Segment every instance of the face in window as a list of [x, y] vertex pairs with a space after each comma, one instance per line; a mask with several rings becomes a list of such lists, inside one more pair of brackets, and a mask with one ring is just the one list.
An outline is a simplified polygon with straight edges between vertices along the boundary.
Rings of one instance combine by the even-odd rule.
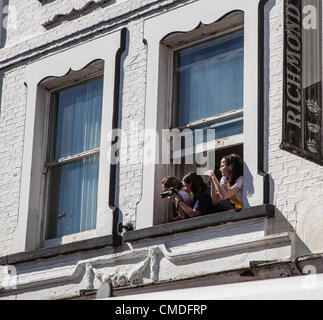
[[222, 158], [220, 165], [220, 171], [222, 176], [225, 177], [229, 178], [230, 172], [230, 170], [226, 162], [225, 158]]
[[162, 191], [165, 192], [169, 190], [168, 186], [167, 188], [163, 183], [162, 186]]
[[182, 180], [183, 188], [183, 189], [189, 193], [190, 195], [191, 193], [191, 188], [190, 184], [188, 184], [183, 181]]

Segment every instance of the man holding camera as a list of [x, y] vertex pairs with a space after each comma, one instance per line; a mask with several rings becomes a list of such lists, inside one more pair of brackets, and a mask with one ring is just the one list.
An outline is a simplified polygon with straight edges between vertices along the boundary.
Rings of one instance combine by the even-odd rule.
[[179, 203], [180, 201], [186, 204], [187, 206], [192, 207], [193, 205], [193, 199], [187, 191], [183, 189], [183, 185], [182, 184], [177, 178], [172, 176], [168, 176], [168, 177], [163, 178], [162, 183], [163, 192], [161, 194], [162, 199], [167, 198], [175, 203], [176, 215], [171, 217], [170, 220], [173, 221], [189, 218], [189, 216], [179, 207]]

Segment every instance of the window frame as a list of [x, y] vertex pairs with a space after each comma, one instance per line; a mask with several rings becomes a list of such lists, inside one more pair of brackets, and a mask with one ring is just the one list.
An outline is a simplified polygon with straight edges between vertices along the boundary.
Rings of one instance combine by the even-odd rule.
[[[161, 149], [160, 136], [164, 128], [169, 128], [169, 111], [171, 107], [168, 97], [169, 91], [169, 60], [170, 42], [166, 43], [165, 39], [179, 33], [190, 37], [198, 32], [198, 27], [202, 25], [209, 25], [222, 20], [234, 11], [240, 11], [244, 13], [244, 105], [243, 144], [244, 170], [245, 174], [244, 193], [244, 204], [246, 208], [263, 203], [263, 178], [258, 171], [258, 137], [257, 132], [259, 119], [258, 114], [258, 77], [260, 72], [259, 67], [259, 27], [262, 22], [258, 20], [262, 0], [239, 1], [229, 0], [222, 2], [215, 6], [212, 0], [201, 0], [196, 2], [185, 4], [165, 13], [144, 19], [144, 41], [147, 46], [147, 64], [145, 126], [146, 124], [145, 141], [149, 141], [144, 146], [144, 154], [149, 154], [149, 161], [144, 162], [143, 169], [142, 196], [136, 208], [137, 215], [136, 228], [140, 229], [166, 222], [158, 214], [158, 209], [166, 205], [160, 202], [160, 182], [164, 176], [172, 174], [168, 165], [160, 161], [165, 152]], [[157, 132], [156, 137], [151, 136], [152, 129]]]
[[[16, 253], [41, 248], [45, 246], [63, 245], [73, 242], [113, 235], [113, 228], [114, 218], [113, 209], [109, 205], [109, 199], [111, 146], [110, 144], [112, 133], [113, 115], [107, 110], [114, 110], [116, 81], [119, 81], [116, 62], [116, 58], [122, 49], [124, 39], [123, 30], [118, 30], [113, 32], [80, 44], [74, 44], [69, 48], [50, 54], [27, 65], [25, 69], [27, 92], [25, 132], [22, 169], [21, 188], [19, 203], [19, 217], [17, 227], [13, 236], [12, 253]], [[45, 107], [48, 102], [48, 93], [50, 88], [45, 85], [50, 83], [54, 86], [66, 86], [70, 81], [74, 81], [72, 75], [77, 75], [79, 81], [87, 75], [87, 67], [99, 59], [104, 62], [103, 100], [102, 109], [100, 156], [98, 191], [97, 223], [94, 231], [81, 233], [58, 238], [54, 242], [45, 244], [43, 238], [44, 199], [42, 195], [45, 187], [44, 180], [44, 166], [45, 162], [44, 155], [46, 137], [45, 128]]]
[[[178, 106], [175, 100], [175, 96], [174, 91], [176, 90], [175, 77], [175, 55], [177, 51], [194, 47], [209, 41], [236, 33], [240, 33], [244, 36], [244, 12], [237, 12], [227, 18], [189, 32], [182, 34], [171, 34], [171, 43], [167, 42], [167, 37], [161, 41], [170, 48], [168, 56], [169, 61], [168, 68], [169, 80], [168, 78], [169, 88], [168, 100], [169, 110], [169, 118], [168, 122], [170, 130], [176, 129], [180, 131], [187, 129], [191, 129], [194, 136], [194, 129], [205, 129], [206, 125], [214, 124], [218, 121], [223, 120], [228, 120], [234, 116], [243, 118], [244, 110], [244, 104], [238, 109], [213, 116], [194, 121], [182, 126], [174, 126], [177, 120]], [[183, 170], [178, 166], [184, 166], [186, 156], [194, 158], [201, 156], [206, 152], [213, 152], [223, 153], [227, 149], [232, 151], [232, 148], [239, 150], [241, 146], [243, 147], [244, 135], [243, 130], [241, 133], [231, 135], [197, 144], [193, 143], [193, 149], [188, 152], [185, 149], [185, 156], [183, 156], [183, 149], [179, 150], [173, 150], [174, 146], [171, 142], [170, 149], [170, 175], [174, 175], [180, 177], [179, 172]], [[164, 224], [170, 221], [167, 218], [172, 207], [171, 205], [158, 210], [158, 216], [165, 216]], [[193, 170], [197, 171], [199, 166], [195, 159], [193, 164], [188, 164], [188, 169], [183, 173]], [[202, 169], [203, 172], [210, 168]], [[234, 152], [240, 154], [238, 150]], [[243, 51], [246, 49], [243, 45]], [[158, 188], [158, 181], [157, 184], [156, 188]]]
[[[44, 164], [43, 173], [46, 175], [44, 185], [45, 185], [42, 196], [44, 205], [43, 204], [42, 242], [44, 248], [60, 244], [62, 242], [70, 242], [76, 239], [81, 239], [95, 236], [94, 229], [82, 231], [53, 238], [47, 238], [47, 231], [49, 220], [48, 204], [49, 202], [49, 194], [52, 190], [50, 184], [51, 184], [50, 169], [54, 167], [62, 166], [91, 156], [98, 155], [100, 156], [100, 146], [96, 148], [75, 154], [63, 157], [55, 161], [49, 161], [47, 160], [49, 153], [53, 152], [54, 147], [50, 144], [55, 144], [55, 135], [57, 131], [57, 125], [50, 124], [53, 120], [54, 116], [56, 121], [58, 111], [57, 96], [60, 91], [76, 87], [100, 78], [104, 81], [104, 75], [102, 71], [96, 71], [89, 76], [82, 79], [75, 84], [67, 83], [62, 80], [62, 84], [49, 89], [46, 98], [46, 119], [44, 145]], [[102, 62], [102, 69], [104, 69], [104, 63]]]

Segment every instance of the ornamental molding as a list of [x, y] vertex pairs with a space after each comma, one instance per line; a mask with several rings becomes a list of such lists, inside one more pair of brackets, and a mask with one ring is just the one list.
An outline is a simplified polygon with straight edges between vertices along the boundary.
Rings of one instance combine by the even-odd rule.
[[13, 67], [15, 64], [24, 63], [29, 60], [36, 59], [49, 53], [57, 52], [63, 48], [87, 41], [91, 38], [92, 39], [100, 37], [107, 34], [109, 32], [113, 32], [119, 27], [127, 24], [136, 19], [153, 13], [162, 8], [166, 8], [171, 6], [175, 6], [182, 0], [155, 0], [143, 7], [137, 6], [125, 7], [124, 11], [120, 12], [113, 11], [112, 15], [108, 17], [100, 17], [93, 18], [92, 25], [81, 28], [76, 28], [72, 31], [66, 32], [61, 35], [54, 33], [55, 36], [51, 37], [49, 42], [43, 35], [36, 36], [35, 38], [25, 40], [8, 48], [3, 48], [0, 53], [0, 69], [2, 70]]
[[82, 0], [77, 3], [76, 3], [73, 8], [68, 11], [64, 13], [62, 13], [56, 14], [47, 21], [41, 25], [47, 29], [61, 23], [65, 20], [69, 20], [74, 19], [80, 16], [88, 13], [109, 2], [114, 2], [111, 0]]
[[[119, 287], [132, 287], [142, 284], [152, 284], [158, 282], [161, 265], [160, 261], [164, 258], [176, 268], [177, 264], [189, 264], [200, 259], [204, 259], [208, 258], [212, 260], [225, 253], [229, 254], [248, 249], [270, 247], [279, 244], [288, 244], [291, 240], [291, 234], [287, 232], [277, 234], [259, 237], [251, 237], [249, 241], [235, 242], [219, 245], [215, 245], [211, 242], [206, 245], [189, 248], [177, 248], [171, 249], [165, 244], [112, 254], [98, 258], [92, 258], [78, 262], [74, 267], [70, 265], [62, 266], [62, 262], [57, 263], [58, 267], [48, 264], [48, 268], [43, 266], [38, 270], [34, 270], [31, 274], [30, 266], [23, 270], [24, 266], [9, 275], [7, 279], [0, 279], [0, 293], [14, 292], [18, 290], [65, 283], [78, 282], [80, 285], [80, 290], [92, 290], [99, 289], [102, 284], [106, 282], [111, 282], [114, 288]], [[4, 275], [6, 271], [12, 270], [12, 266], [0, 267], [0, 274]], [[138, 260], [142, 261], [135, 263], [130, 263]]]

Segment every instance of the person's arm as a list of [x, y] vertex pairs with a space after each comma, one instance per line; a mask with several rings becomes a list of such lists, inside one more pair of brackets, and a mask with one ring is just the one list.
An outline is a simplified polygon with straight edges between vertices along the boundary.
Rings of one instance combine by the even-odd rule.
[[168, 198], [168, 199], [174, 202], [177, 214], [178, 215], [172, 215], [170, 218], [171, 222], [176, 221], [189, 218], [189, 217], [179, 205], [180, 202], [184, 202], [183, 198], [180, 193], [178, 193], [173, 195], [169, 197]]
[[209, 175], [209, 178], [211, 190], [212, 205], [215, 205], [219, 203], [222, 199], [220, 194], [219, 194], [215, 184], [213, 181], [213, 180]]
[[212, 204], [212, 200], [210, 194], [206, 192], [207, 193], [201, 191], [201, 193], [200, 193], [196, 196], [194, 206], [193, 208], [191, 207], [187, 204], [185, 202], [179, 201], [179, 205], [182, 210], [191, 218], [199, 216], [203, 214], [207, 214], [209, 211], [210, 207]]
[[[234, 196], [241, 190], [239, 187], [235, 186], [230, 187], [228, 190], [222, 187], [218, 181], [218, 179], [217, 181], [218, 185], [220, 190], [221, 190], [220, 194], [223, 200], [228, 199], [229, 199]], [[216, 177], [214, 178], [217, 179]]]
[[179, 205], [179, 203], [177, 204], [178, 206], [178, 214], [179, 220], [184, 219], [190, 218], [191, 217], [187, 215], [183, 209], [183, 207], [182, 209]]
[[201, 212], [191, 207], [183, 201], [181, 196], [178, 194], [174, 195], [174, 199], [175, 198], [178, 205], [179, 212], [182, 214], [183, 219], [189, 217], [195, 217], [201, 215]]
[[201, 212], [192, 208], [184, 202], [181, 199], [178, 203], [179, 207], [179, 210], [181, 210], [188, 216], [192, 218], [192, 217], [196, 217], [201, 215]]
[[[211, 187], [213, 184], [214, 188], [214, 191], [213, 191], [215, 194], [215, 190], [222, 200], [229, 199], [233, 196], [237, 194], [240, 190], [241, 189], [235, 186], [232, 187], [227, 190], [223, 187], [221, 185], [219, 181], [215, 175], [213, 171], [209, 170], [207, 173], [211, 181]], [[212, 195], [212, 203], [213, 201], [213, 193]], [[217, 198], [214, 199], [217, 200]]]
[[179, 215], [171, 214], [169, 220], [172, 222], [176, 221], [181, 220], [181, 219]]

